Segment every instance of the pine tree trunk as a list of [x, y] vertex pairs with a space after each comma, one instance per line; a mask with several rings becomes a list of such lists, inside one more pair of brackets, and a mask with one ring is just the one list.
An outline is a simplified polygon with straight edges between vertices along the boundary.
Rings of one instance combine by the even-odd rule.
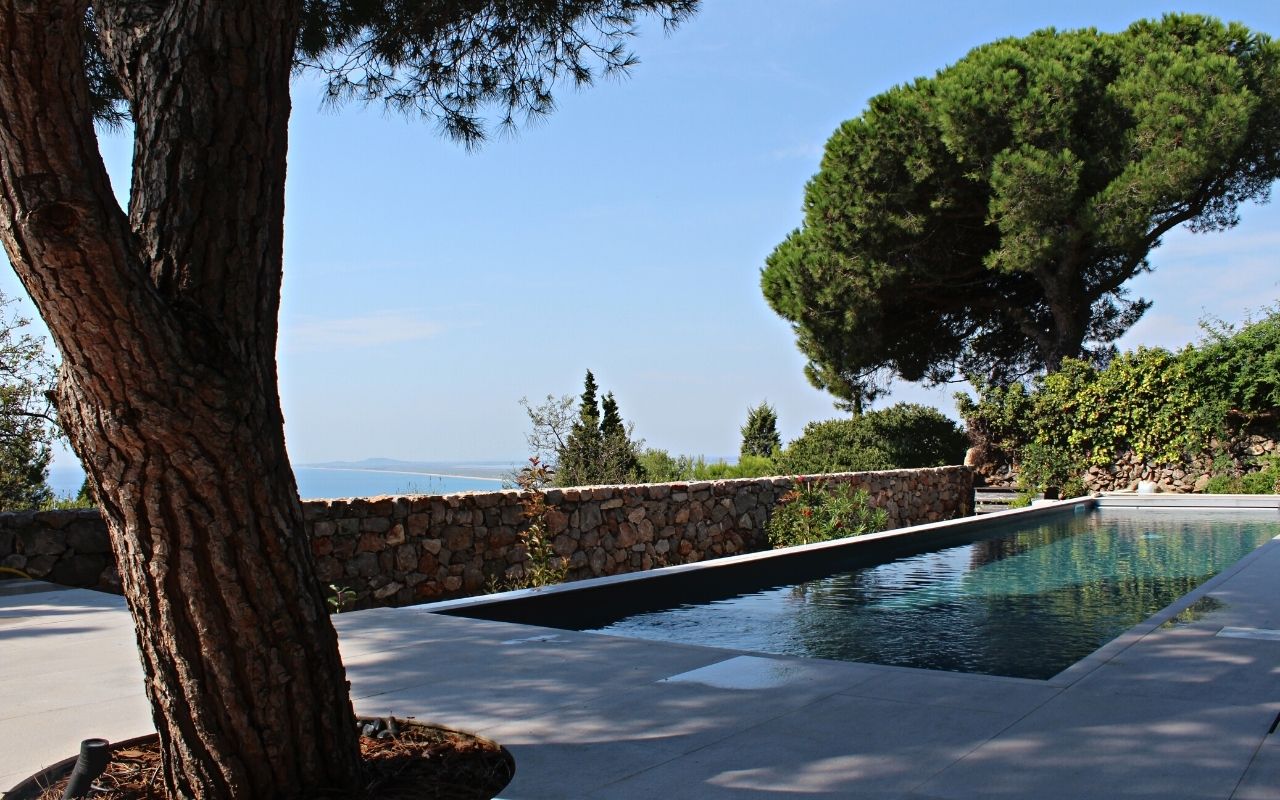
[[266, 798], [310, 795], [320, 788], [351, 789], [360, 771], [354, 721], [336, 638], [314, 575], [294, 479], [286, 456], [275, 366], [276, 325], [282, 262], [283, 208], [290, 72], [298, 9], [290, 3], [176, 4], [131, 0], [94, 6], [105, 48], [129, 96], [136, 129], [130, 214], [117, 207], [97, 149], [82, 62], [84, 2], [69, 0], [0, 0], [0, 240], [54, 336], [63, 358], [57, 397], [60, 417], [99, 497], [136, 625], [153, 713], [164, 751], [166, 785], [174, 798]]

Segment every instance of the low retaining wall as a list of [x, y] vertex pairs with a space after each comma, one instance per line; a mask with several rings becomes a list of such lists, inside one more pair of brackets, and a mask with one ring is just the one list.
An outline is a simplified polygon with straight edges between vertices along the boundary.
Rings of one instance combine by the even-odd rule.
[[[526, 493], [505, 492], [309, 501], [303, 503], [320, 581], [355, 592], [353, 607], [396, 605], [475, 594], [521, 579], [527, 555], [520, 534], [528, 524], [523, 515]], [[550, 489], [544, 494], [548, 508], [545, 520], [556, 553], [568, 560], [570, 580], [644, 570], [652, 567], [693, 562], [767, 548], [766, 523], [779, 498], [794, 486], [790, 477], [702, 482]], [[120, 591], [104, 525], [94, 510], [0, 514], [0, 565], [60, 583]], [[866, 488], [873, 504], [887, 511], [892, 528], [973, 514], [973, 477], [966, 466], [822, 476], [826, 480]]]
[[[1201, 453], [1177, 463], [1165, 463], [1149, 461], [1130, 451], [1119, 453], [1111, 464], [1091, 467], [1081, 477], [1088, 492], [1135, 490], [1140, 482], [1154, 482], [1162, 493], [1187, 493], [1204, 491], [1212, 476], [1220, 474], [1239, 476], [1258, 469], [1262, 459], [1280, 454], [1280, 432], [1263, 435], [1242, 435], [1225, 443], [1213, 441], [1213, 452]], [[995, 488], [1013, 488], [1017, 486], [1017, 472], [1002, 454], [972, 448], [966, 456], [966, 464], [974, 468], [979, 484]]]

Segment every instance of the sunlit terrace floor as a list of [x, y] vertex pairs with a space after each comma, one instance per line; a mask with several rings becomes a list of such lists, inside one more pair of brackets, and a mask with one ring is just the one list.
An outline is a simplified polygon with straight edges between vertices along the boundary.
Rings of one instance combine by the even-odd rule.
[[[1160, 627], [1158, 616], [1049, 682], [748, 654], [442, 616], [411, 608], [353, 612], [335, 617], [358, 713], [412, 716], [482, 733], [508, 746], [518, 769], [505, 798], [722, 798], [779, 796], [885, 798], [1280, 798], [1280, 734], [1270, 733], [1280, 711], [1280, 635], [1267, 634], [1280, 630], [1280, 539], [1270, 542], [1190, 595], [1183, 605], [1207, 593], [1227, 605], [1191, 624]], [[30, 582], [0, 582], [0, 786], [8, 787], [45, 765], [75, 752], [80, 738], [120, 739], [151, 731], [129, 616], [120, 597]]]

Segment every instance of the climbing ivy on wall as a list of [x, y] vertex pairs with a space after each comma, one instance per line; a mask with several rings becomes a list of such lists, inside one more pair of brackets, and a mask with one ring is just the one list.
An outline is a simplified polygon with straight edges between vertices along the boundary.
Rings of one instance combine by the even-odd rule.
[[1151, 463], [1178, 463], [1213, 450], [1214, 444], [1254, 428], [1274, 430], [1280, 419], [1280, 306], [1275, 306], [1263, 318], [1236, 329], [1222, 323], [1207, 323], [1205, 340], [1176, 353], [1157, 348], [1143, 348], [1118, 355], [1104, 369], [1068, 359], [1059, 372], [1034, 378], [1029, 385], [981, 386], [977, 402], [963, 393], [956, 397], [974, 443], [1019, 464], [1024, 484], [1062, 486], [1092, 466], [1112, 464], [1119, 455], [1130, 452]]

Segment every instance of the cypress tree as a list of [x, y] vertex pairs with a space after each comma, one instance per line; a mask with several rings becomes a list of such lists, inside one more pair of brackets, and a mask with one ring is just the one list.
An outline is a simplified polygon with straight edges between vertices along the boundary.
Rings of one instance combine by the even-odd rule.
[[740, 430], [742, 435], [741, 456], [771, 457], [774, 451], [781, 448], [781, 442], [777, 427], [777, 416], [775, 411], [766, 401], [749, 410], [745, 425]]

